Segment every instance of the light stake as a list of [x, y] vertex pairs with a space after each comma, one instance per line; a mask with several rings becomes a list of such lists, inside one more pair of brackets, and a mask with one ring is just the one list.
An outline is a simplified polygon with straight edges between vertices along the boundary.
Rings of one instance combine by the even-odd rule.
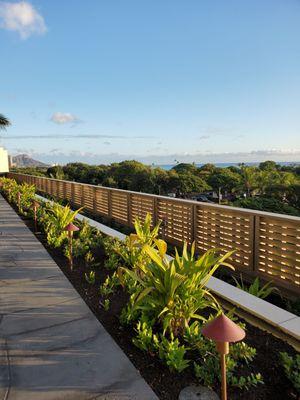
[[72, 246], [73, 232], [75, 231], [79, 231], [79, 228], [75, 225], [72, 223], [70, 223], [63, 229], [68, 232], [69, 250], [69, 265], [71, 270], [73, 270], [73, 261], [72, 250]]
[[216, 342], [216, 348], [220, 355], [221, 371], [222, 400], [227, 400], [227, 394], [226, 371], [226, 356], [229, 352], [229, 342], [236, 342], [242, 340], [245, 336], [245, 331], [223, 314], [221, 315], [205, 325], [202, 330], [202, 334], [208, 338]]
[[21, 210], [21, 194], [19, 191], [17, 194], [18, 205], [19, 213]]
[[33, 199], [32, 204], [33, 208], [34, 220], [34, 225], [35, 233], [37, 233], [37, 210], [40, 205], [39, 202]]

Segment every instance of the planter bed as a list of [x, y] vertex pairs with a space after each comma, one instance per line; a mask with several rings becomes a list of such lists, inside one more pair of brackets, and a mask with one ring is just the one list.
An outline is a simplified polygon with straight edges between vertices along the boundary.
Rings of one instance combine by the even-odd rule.
[[[37, 237], [58, 265], [99, 320], [123, 350], [161, 400], [177, 400], [181, 389], [190, 384], [198, 383], [191, 366], [180, 374], [170, 372], [167, 366], [156, 357], [152, 357], [135, 347], [132, 342], [133, 332], [126, 328], [122, 327], [119, 321], [119, 316], [129, 297], [122, 288], [117, 288], [114, 294], [109, 296], [110, 304], [109, 311], [105, 311], [100, 303], [102, 299], [99, 293], [99, 287], [110, 273], [104, 266], [105, 254], [103, 249], [99, 248], [97, 252], [97, 261], [100, 261], [100, 266], [92, 268], [96, 271], [96, 281], [94, 285], [87, 284], [84, 275], [88, 271], [82, 259], [76, 259], [74, 263], [74, 270], [70, 271], [68, 261], [60, 249], [49, 248], [44, 233], [38, 233]], [[279, 352], [285, 351], [294, 356], [296, 351], [286, 343], [263, 331], [247, 324], [246, 331], [246, 343], [256, 348], [257, 353], [249, 367], [243, 367], [243, 373], [260, 372], [266, 384], [253, 387], [248, 391], [235, 388], [229, 388], [229, 398], [233, 400], [241, 399], [246, 400], [270, 400], [297, 399], [290, 382], [285, 376], [278, 356]], [[33, 220], [22, 217], [27, 226], [34, 232]], [[192, 353], [187, 355], [191, 359], [196, 356]], [[220, 389], [218, 384], [214, 388], [218, 393]]]
[[[297, 316], [300, 316], [300, 302], [299, 298], [295, 298], [294, 294], [291, 299], [289, 294], [285, 291], [280, 290], [274, 291], [264, 299], [264, 300]], [[249, 287], [253, 281], [253, 278], [241, 272], [231, 271], [229, 274], [228, 270], [221, 267], [214, 275], [214, 277], [218, 278], [235, 287], [236, 287], [236, 284], [232, 277], [233, 275], [239, 282], [242, 275], [246, 287]], [[134, 229], [119, 223], [111, 219], [109, 219], [93, 213], [87, 210], [84, 210], [84, 215], [117, 231], [127, 235], [135, 231]], [[58, 201], [58, 199], [46, 193], [40, 192], [40, 199], [47, 199], [53, 201]], [[168, 254], [174, 253], [174, 246], [168, 243]], [[66, 205], [70, 203], [66, 200], [60, 200], [61, 204]], [[265, 279], [261, 278], [260, 279], [262, 285], [268, 282]], [[73, 209], [79, 208], [77, 206], [73, 205]], [[276, 282], [272, 286], [276, 287]], [[180, 249], [180, 246], [176, 247]]]

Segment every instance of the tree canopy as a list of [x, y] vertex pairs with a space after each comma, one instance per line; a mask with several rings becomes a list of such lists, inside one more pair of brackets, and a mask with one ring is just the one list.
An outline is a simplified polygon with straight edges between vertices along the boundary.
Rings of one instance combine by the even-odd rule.
[[202, 193], [209, 195], [210, 190], [222, 194], [224, 204], [231, 204], [236, 206], [297, 215], [300, 209], [300, 165], [281, 166], [273, 161], [266, 161], [256, 166], [241, 165], [219, 168], [213, 164], [208, 164], [198, 167], [194, 164], [181, 163], [168, 170], [143, 164], [134, 160], [125, 160], [125, 161], [108, 165], [90, 165], [83, 163], [70, 163], [64, 166], [51, 167], [46, 170], [39, 168], [22, 169], [21, 172], [39, 175], [43, 173], [47, 176], [58, 179], [63, 179], [141, 192], [166, 195], [172, 193], [178, 197], [189, 198]]

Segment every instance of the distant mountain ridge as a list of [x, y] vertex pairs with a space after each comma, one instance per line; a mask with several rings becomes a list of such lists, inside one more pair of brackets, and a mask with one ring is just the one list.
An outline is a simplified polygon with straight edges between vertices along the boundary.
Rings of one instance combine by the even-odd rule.
[[12, 162], [14, 166], [19, 167], [48, 167], [49, 165], [42, 162], [34, 159], [30, 157], [26, 154], [18, 154], [20, 155], [12, 156]]

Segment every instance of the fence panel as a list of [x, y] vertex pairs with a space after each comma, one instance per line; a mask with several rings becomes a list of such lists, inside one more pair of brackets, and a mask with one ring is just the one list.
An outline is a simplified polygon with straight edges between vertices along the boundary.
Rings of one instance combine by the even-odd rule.
[[245, 213], [233, 210], [231, 211], [213, 206], [196, 205], [196, 231], [195, 238], [197, 248], [203, 251], [213, 247], [221, 248], [227, 251], [235, 250], [233, 257], [233, 263], [238, 269], [252, 271], [254, 254], [253, 249], [254, 221], [254, 217], [250, 214], [246, 212]]
[[198, 251], [202, 252], [213, 247], [221, 248], [226, 251], [235, 250], [232, 261], [237, 270], [255, 276], [259, 276], [267, 280], [272, 279], [277, 287], [281, 287], [298, 294], [300, 290], [300, 218], [276, 214], [196, 202], [116, 189], [83, 184], [75, 182], [65, 181], [8, 172], [8, 176], [21, 183], [25, 182], [35, 184], [38, 190], [62, 199], [67, 198], [75, 207], [83, 207], [104, 217], [112, 219], [127, 226], [132, 226], [136, 217], [143, 219], [147, 213], [151, 213], [153, 225], [161, 221], [160, 235], [171, 244], [180, 245], [185, 241], [190, 245], [194, 240]]
[[278, 218], [270, 216], [264, 216], [262, 215], [257, 217], [256, 228], [256, 255], [257, 269], [261, 275], [268, 279], [272, 278], [273, 281], [277, 283], [279, 282], [288, 287], [293, 286], [300, 288], [300, 223], [290, 219]]

